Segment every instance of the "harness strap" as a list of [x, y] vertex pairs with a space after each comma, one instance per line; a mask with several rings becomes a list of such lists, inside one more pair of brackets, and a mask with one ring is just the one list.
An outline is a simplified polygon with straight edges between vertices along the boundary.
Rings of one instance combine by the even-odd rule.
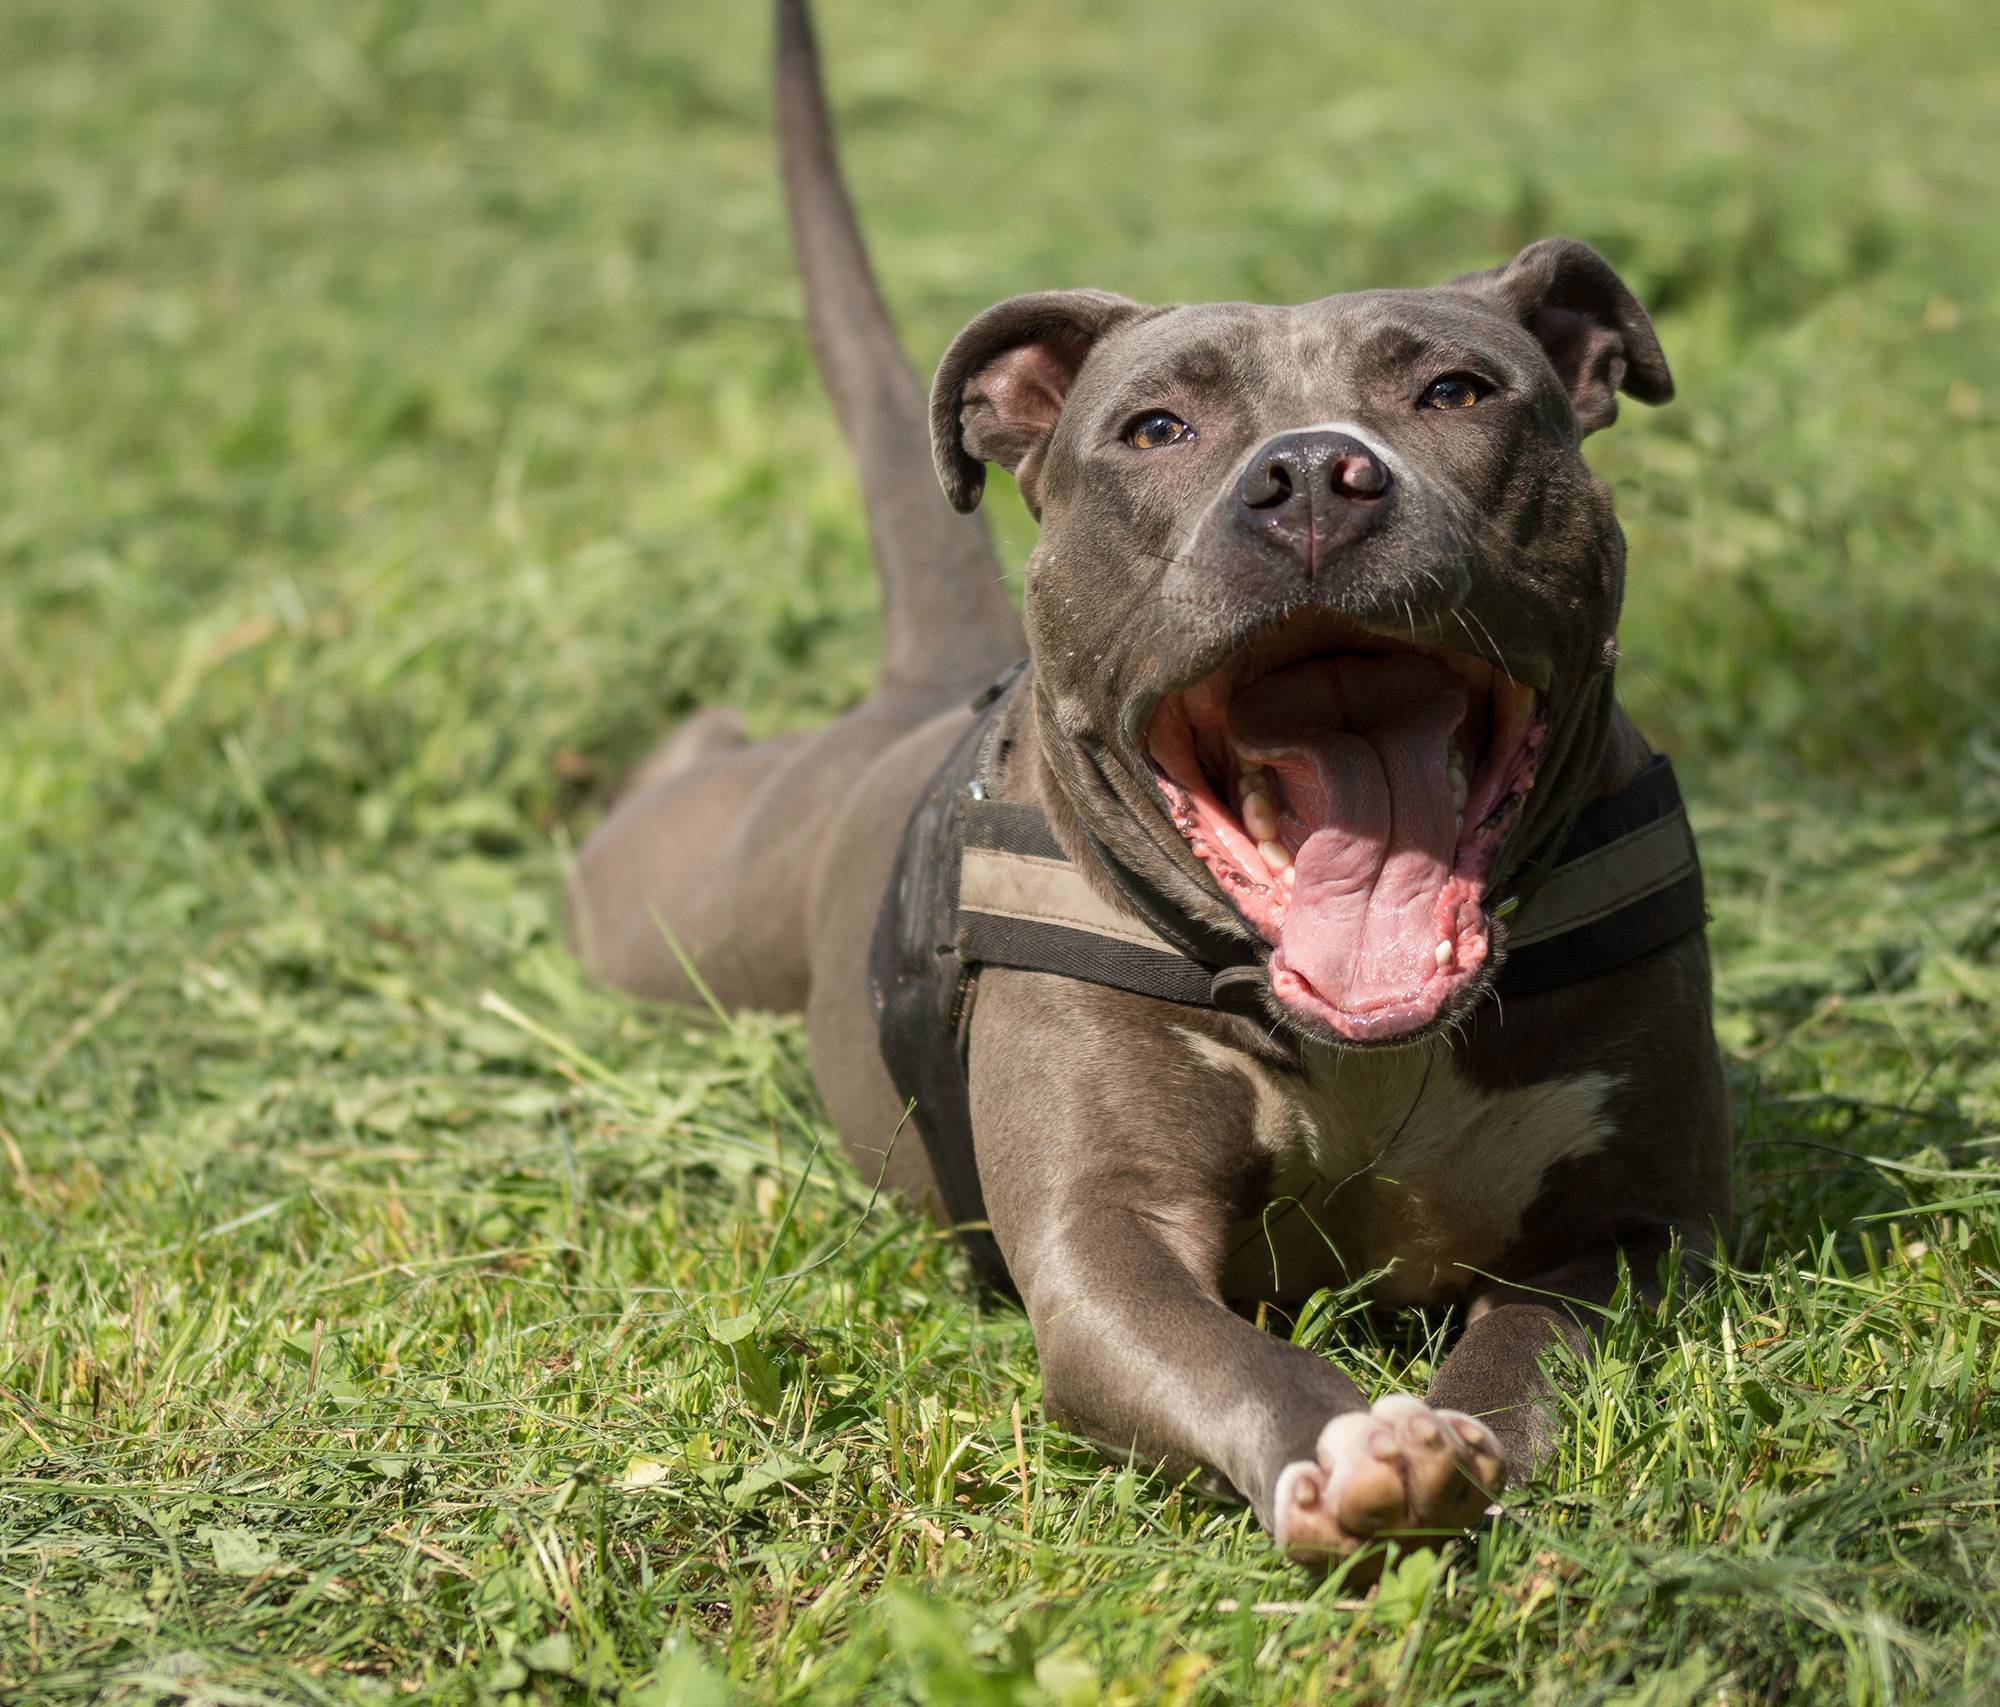
[[973, 707], [978, 711], [912, 813], [877, 917], [868, 970], [868, 992], [884, 1062], [899, 1097], [911, 1108], [946, 1218], [956, 1227], [976, 1274], [986, 1285], [1008, 1296], [1017, 1295], [986, 1215], [974, 1148], [964, 1043], [978, 964], [959, 955], [954, 936], [967, 817], [961, 806], [986, 799], [985, 765], [990, 737], [999, 727], [993, 708], [1020, 667]]
[[1187, 1005], [1208, 1005], [1213, 981], [1210, 970], [1165, 942], [1147, 923], [1107, 903], [1060, 850], [1039, 810], [987, 799], [963, 803], [964, 835], [953, 946], [964, 963], [1053, 972]]
[[1669, 760], [1659, 755], [1620, 793], [1587, 807], [1565, 842], [1558, 862], [1509, 927], [1507, 955], [1497, 981], [1502, 997], [1539, 992], [1622, 966], [1659, 950], [1705, 926], [1707, 915], [1697, 850]]

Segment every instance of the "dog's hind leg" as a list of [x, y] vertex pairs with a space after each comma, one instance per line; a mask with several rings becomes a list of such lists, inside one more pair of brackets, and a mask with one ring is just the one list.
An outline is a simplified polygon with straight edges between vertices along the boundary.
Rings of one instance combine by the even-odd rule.
[[621, 798], [642, 795], [668, 778], [711, 758], [748, 749], [751, 745], [740, 714], [731, 707], [709, 707], [688, 717], [628, 778], [621, 791]]
[[711, 993], [725, 1008], [799, 1009], [806, 1004], [814, 935], [811, 894], [831, 828], [872, 763], [912, 728], [955, 702], [954, 694], [880, 695], [824, 729], [794, 732], [746, 747], [730, 714], [704, 715], [677, 731], [582, 849], [569, 890], [569, 925], [576, 951], [599, 976], [637, 996], [692, 1003]]
[[569, 931], [578, 955], [600, 976], [628, 993], [660, 1001], [699, 1002], [703, 984], [725, 1007], [802, 1005], [806, 986], [803, 916], [782, 879], [772, 881], [787, 857], [804, 858], [773, 827], [772, 803], [783, 794], [786, 771], [812, 737], [803, 732], [747, 747], [733, 712], [703, 713], [685, 725], [642, 767], [631, 788], [584, 846], [569, 889]]

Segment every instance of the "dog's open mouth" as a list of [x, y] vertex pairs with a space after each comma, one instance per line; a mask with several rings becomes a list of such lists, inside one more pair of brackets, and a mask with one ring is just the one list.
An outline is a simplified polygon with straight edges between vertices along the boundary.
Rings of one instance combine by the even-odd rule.
[[1351, 1042], [1384, 1042], [1411, 1036], [1437, 1021], [1479, 976], [1490, 952], [1487, 882], [1534, 779], [1546, 724], [1535, 693], [1477, 656], [1405, 645], [1356, 628], [1318, 624], [1264, 635], [1203, 680], [1159, 702], [1145, 730], [1146, 746], [1175, 824], [1243, 916], [1272, 946], [1270, 987], [1282, 1002]]

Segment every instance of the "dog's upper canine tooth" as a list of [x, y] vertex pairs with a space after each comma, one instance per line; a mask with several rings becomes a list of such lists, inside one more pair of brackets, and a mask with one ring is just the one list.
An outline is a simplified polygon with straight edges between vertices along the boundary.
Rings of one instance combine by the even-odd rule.
[[1259, 789], [1245, 794], [1241, 803], [1242, 820], [1248, 833], [1261, 843], [1275, 842], [1279, 827], [1276, 811], [1268, 794]]

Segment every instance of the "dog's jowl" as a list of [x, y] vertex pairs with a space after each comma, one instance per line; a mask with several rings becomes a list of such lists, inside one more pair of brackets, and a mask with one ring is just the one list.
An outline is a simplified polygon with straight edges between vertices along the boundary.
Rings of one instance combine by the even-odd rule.
[[[1219, 1473], [1296, 1558], [1342, 1557], [1371, 1538], [1462, 1528], [1551, 1445], [1541, 1353], [1561, 1337], [1582, 1350], [1625, 1265], [1643, 1292], [1671, 1243], [1706, 1248], [1727, 1215], [1727, 1119], [1712, 1029], [1699, 869], [1672, 774], [1623, 718], [1613, 688], [1625, 542], [1580, 441], [1613, 421], [1621, 396], [1662, 404], [1673, 384], [1647, 315], [1604, 258], [1562, 238], [1436, 288], [1375, 290], [1298, 305], [1151, 306], [1097, 290], [1017, 296], [978, 315], [948, 349], [927, 403], [884, 315], [837, 171], [806, 18], [780, 4], [778, 102], [784, 169], [816, 354], [858, 466], [882, 582], [882, 664], [874, 695], [828, 729], [752, 746], [720, 711], [681, 729], [582, 853], [570, 906], [579, 949], [607, 978], [654, 999], [692, 994], [682, 955], [726, 1003], [804, 1007], [823, 1098], [859, 1164], [959, 1222], [986, 1279], [1017, 1294], [1033, 1321], [1050, 1413], [1138, 1460]], [[1464, 1327], [1428, 1394], [1366, 1400], [1336, 1365], [1252, 1325], [1254, 1311], [1364, 1280], [1381, 1306], [1459, 1305]], [[1011, 472], [1041, 528], [1025, 572], [1025, 635], [976, 514], [988, 464]], [[921, 1144], [891, 1142], [911, 1102]]]

